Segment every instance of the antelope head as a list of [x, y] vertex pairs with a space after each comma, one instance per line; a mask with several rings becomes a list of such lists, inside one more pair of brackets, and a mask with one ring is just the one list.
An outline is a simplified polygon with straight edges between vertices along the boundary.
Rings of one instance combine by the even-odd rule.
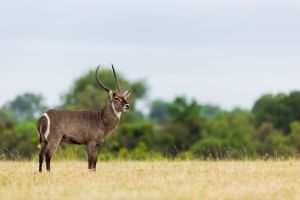
[[101, 82], [100, 77], [98, 71], [100, 67], [99, 65], [96, 71], [96, 80], [100, 87], [108, 93], [109, 101], [111, 102], [112, 106], [117, 113], [125, 112], [129, 111], [130, 107], [129, 103], [127, 101], [130, 95], [130, 90], [122, 91], [113, 65], [112, 64], [112, 69], [118, 91], [116, 92], [110, 89]]

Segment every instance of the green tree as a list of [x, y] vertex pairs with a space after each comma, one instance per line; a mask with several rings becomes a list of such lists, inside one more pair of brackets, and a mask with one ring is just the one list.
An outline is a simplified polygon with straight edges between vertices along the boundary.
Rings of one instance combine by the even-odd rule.
[[0, 148], [2, 155], [9, 159], [14, 159], [31, 158], [34, 153], [37, 152], [38, 136], [37, 137], [36, 125], [35, 120], [33, 121], [25, 121], [19, 122], [12, 127], [8, 128], [7, 128], [2, 132], [0, 134]]
[[290, 110], [291, 116], [287, 119], [290, 119], [289, 123], [291, 123], [293, 121], [300, 120], [300, 92], [296, 91], [293, 91], [285, 98], [283, 103], [288, 107], [289, 107], [291, 111]]
[[255, 141], [254, 135], [255, 131], [255, 127], [253, 121], [253, 115], [248, 111], [243, 110], [239, 109], [236, 109], [230, 112], [224, 112], [214, 119], [207, 122], [207, 124], [202, 132], [202, 136], [200, 140], [191, 147], [191, 151], [197, 155], [200, 156], [216, 158], [238, 158], [251, 153], [250, 150], [255, 149], [257, 145], [257, 141]]
[[[74, 84], [71, 88], [66, 94], [62, 96], [62, 102], [63, 102], [62, 106], [75, 109], [80, 109], [84, 110], [91, 109], [98, 109], [103, 106], [107, 102], [108, 94], [100, 88], [95, 79], [95, 71], [92, 70], [83, 75], [76, 80], [75, 80]], [[141, 81], [131, 82], [126, 79], [120, 74], [118, 74], [118, 78], [122, 89], [131, 89], [132, 93], [130, 99], [130, 103], [134, 105], [138, 99], [144, 98], [147, 92], [147, 88], [145, 84]], [[101, 69], [100, 73], [103, 83], [116, 92], [116, 85], [111, 69]]]
[[272, 123], [268, 122], [264, 122], [260, 127], [259, 126], [257, 130], [256, 131], [255, 136], [259, 141], [264, 142], [268, 137], [276, 132], [276, 131]]
[[217, 106], [209, 105], [203, 105], [201, 106], [201, 110], [200, 114], [201, 116], [206, 118], [209, 119], [215, 119], [217, 117], [223, 112], [221, 108]]
[[[83, 75], [76, 80], [71, 88], [66, 94], [62, 96], [62, 107], [69, 109], [78, 110], [97, 110], [103, 107], [107, 101], [108, 97], [108, 94], [100, 88], [95, 79], [95, 71], [92, 70]], [[145, 84], [141, 81], [130, 82], [129, 80], [125, 79], [122, 74], [118, 74], [118, 78], [122, 89], [131, 89], [131, 95], [129, 101], [131, 105], [132, 110], [122, 117], [122, 121], [131, 122], [145, 119], [144, 118], [144, 115], [135, 108], [136, 102], [146, 96], [147, 92], [147, 88]], [[111, 69], [100, 69], [100, 74], [103, 83], [113, 90], [116, 90], [116, 84]]]
[[13, 100], [5, 103], [2, 109], [7, 113], [10, 118], [13, 118], [19, 121], [28, 120], [30, 120], [38, 117], [41, 113], [45, 112], [46, 108], [47, 108], [45, 104], [44, 105], [44, 100], [42, 96], [40, 95], [35, 94], [31, 93], [25, 93], [21, 95], [19, 95]]
[[149, 115], [150, 119], [154, 120], [157, 123], [161, 124], [165, 124], [169, 122], [170, 122], [171, 118], [170, 112], [171, 104], [167, 102], [161, 100], [157, 100], [152, 102]]
[[292, 146], [296, 149], [299, 154], [300, 150], [300, 123], [299, 121], [295, 121], [293, 122], [292, 122], [290, 126], [291, 130], [290, 138]]
[[0, 136], [2, 132], [3, 133], [4, 130], [8, 129], [12, 129], [14, 125], [13, 119], [9, 118], [9, 117], [6, 112], [0, 109]]
[[292, 108], [284, 103], [288, 97], [284, 94], [279, 94], [275, 96], [271, 95], [265, 95], [260, 98], [256, 101], [252, 110], [255, 116], [256, 125], [259, 126], [265, 122], [269, 122], [273, 124], [275, 128], [279, 128], [287, 132], [289, 131], [289, 125], [292, 120]]
[[188, 102], [185, 97], [177, 97], [170, 105], [170, 114], [171, 118], [170, 122], [164, 127], [164, 131], [173, 135], [173, 149], [178, 153], [182, 151], [186, 150], [195, 142], [201, 138], [201, 132], [203, 127], [205, 126], [206, 122], [205, 118], [200, 116], [201, 106], [195, 101]]
[[255, 116], [256, 125], [259, 126], [265, 122], [269, 122], [273, 124], [275, 128], [278, 128], [284, 131], [286, 134], [290, 132], [290, 125], [293, 121], [300, 120], [300, 92], [294, 91], [289, 94], [290, 95], [280, 94], [274, 96], [272, 95], [265, 95], [256, 101], [253, 108], [253, 112]]

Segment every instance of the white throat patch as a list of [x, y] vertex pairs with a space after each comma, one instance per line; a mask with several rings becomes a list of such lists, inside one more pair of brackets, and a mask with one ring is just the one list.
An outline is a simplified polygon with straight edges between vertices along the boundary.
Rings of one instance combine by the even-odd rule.
[[114, 112], [119, 119], [120, 119], [122, 112], [117, 112], [113, 103], [111, 104]]

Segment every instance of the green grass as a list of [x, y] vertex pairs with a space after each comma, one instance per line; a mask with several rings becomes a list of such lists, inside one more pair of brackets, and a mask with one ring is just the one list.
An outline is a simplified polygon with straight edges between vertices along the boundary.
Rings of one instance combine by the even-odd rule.
[[294, 160], [289, 160], [285, 161], [151, 161], [120, 161], [98, 162], [97, 170], [94, 174], [87, 171], [87, 162], [77, 161], [56, 161], [52, 163], [52, 172], [39, 174], [37, 171], [38, 164], [36, 161], [26, 162], [16, 162], [0, 161], [0, 199], [11, 199], [15, 200], [40, 199], [121, 199], [237, 199], [300, 199], [300, 161]]

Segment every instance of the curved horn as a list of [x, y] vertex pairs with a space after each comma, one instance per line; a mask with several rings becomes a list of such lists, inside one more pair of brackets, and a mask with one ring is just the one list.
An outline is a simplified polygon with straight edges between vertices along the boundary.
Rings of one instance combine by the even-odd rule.
[[103, 89], [107, 92], [108, 92], [111, 90], [101, 82], [99, 76], [98, 75], [98, 71], [100, 67], [100, 64], [97, 68], [96, 73], [96, 80], [98, 84], [99, 84], [102, 89]]
[[117, 86], [119, 92], [121, 92], [121, 88], [116, 74], [113, 64], [111, 64], [114, 76]]

